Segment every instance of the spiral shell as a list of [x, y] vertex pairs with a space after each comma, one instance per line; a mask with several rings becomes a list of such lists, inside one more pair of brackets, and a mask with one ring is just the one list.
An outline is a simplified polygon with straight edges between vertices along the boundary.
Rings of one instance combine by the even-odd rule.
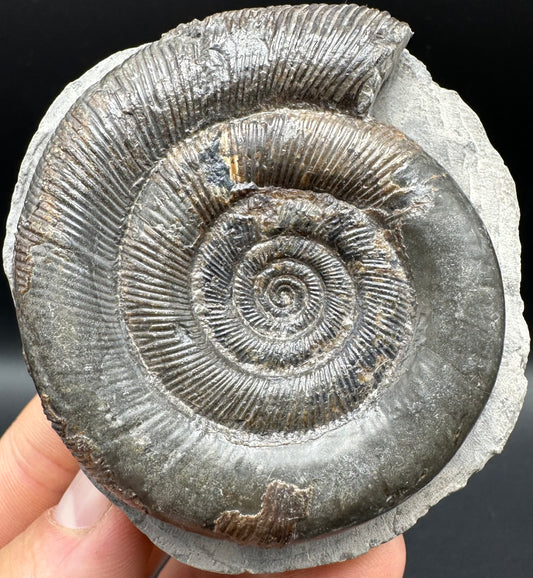
[[429, 482], [453, 456], [482, 411], [497, 375], [503, 343], [504, 303], [498, 263], [482, 221], [449, 174], [405, 134], [370, 117], [371, 106], [410, 37], [409, 28], [386, 13], [353, 5], [316, 5], [234, 11], [178, 27], [153, 44], [142, 47], [84, 91], [58, 124], [35, 171], [21, 209], [14, 252], [14, 293], [28, 362], [50, 418], [91, 478], [117, 499], [147, 513], [163, 527], [173, 526], [221, 540], [232, 540], [258, 550], [326, 535], [367, 521], [398, 505]]
[[[206, 130], [177, 147], [158, 165], [157, 174], [137, 197], [122, 241], [119, 289], [127, 327], [149, 371], [156, 376], [163, 389], [217, 425], [261, 435], [260, 443], [296, 432], [314, 431], [349, 416], [366, 396], [390, 375], [411, 337], [414, 297], [402, 245], [393, 228], [384, 227], [364, 207], [382, 207], [385, 198], [373, 199], [378, 189], [389, 184], [391, 199], [403, 196], [380, 170], [374, 174], [369, 160], [379, 156], [388, 169], [407, 161], [412, 152], [403, 144], [395, 144], [396, 132], [369, 122], [363, 123], [328, 113], [283, 110], [255, 115]], [[369, 189], [359, 208], [351, 203], [356, 189]], [[331, 167], [325, 175], [315, 159]], [[336, 190], [338, 197], [312, 191]], [[338, 154], [349, 143], [349, 155]], [[347, 184], [334, 186], [342, 178]]]

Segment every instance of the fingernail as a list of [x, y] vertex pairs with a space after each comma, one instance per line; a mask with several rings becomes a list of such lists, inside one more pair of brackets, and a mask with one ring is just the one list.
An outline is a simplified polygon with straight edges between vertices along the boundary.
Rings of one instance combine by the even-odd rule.
[[111, 505], [108, 499], [98, 490], [95, 487], [84, 474], [81, 470], [75, 477], [57, 505], [53, 511], [52, 515], [56, 523], [71, 529], [77, 529], [90, 528], [96, 524]]

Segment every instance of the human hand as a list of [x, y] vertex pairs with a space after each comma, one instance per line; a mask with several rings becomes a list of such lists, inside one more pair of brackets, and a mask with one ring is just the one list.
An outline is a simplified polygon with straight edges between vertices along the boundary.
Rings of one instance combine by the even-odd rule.
[[[133, 526], [119, 508], [111, 504], [86, 478], [43, 414], [39, 400], [36, 396], [25, 408], [0, 441], [0, 577], [5, 578], [38, 578], [105, 577], [122, 578], [151, 577], [168, 557]], [[317, 568], [263, 576], [293, 578], [400, 578], [403, 574], [405, 563], [404, 539], [400, 536], [354, 560]], [[213, 578], [220, 575], [191, 568], [171, 559], [159, 574], [160, 578]]]

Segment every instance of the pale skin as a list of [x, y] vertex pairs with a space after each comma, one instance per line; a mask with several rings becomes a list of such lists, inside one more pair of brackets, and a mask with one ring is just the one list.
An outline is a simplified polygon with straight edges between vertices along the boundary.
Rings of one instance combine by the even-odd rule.
[[[123, 513], [94, 488], [80, 472], [77, 463], [65, 447], [44, 416], [38, 398], [33, 398], [0, 440], [0, 575], [4, 578], [24, 577], [29, 578], [91, 578], [97, 576], [101, 578], [150, 578], [167, 557], [132, 525]], [[406, 556], [403, 537], [399, 536], [390, 542], [377, 547], [357, 559], [322, 567], [279, 574], [257, 575], [271, 577], [302, 578], [399, 578], [403, 576]], [[158, 576], [162, 578], [214, 578], [221, 575], [194, 569], [171, 559]]]

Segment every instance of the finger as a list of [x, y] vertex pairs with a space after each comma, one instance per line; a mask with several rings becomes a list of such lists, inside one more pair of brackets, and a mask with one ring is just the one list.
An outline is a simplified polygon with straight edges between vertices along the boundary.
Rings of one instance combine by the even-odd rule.
[[24, 531], [0, 551], [0, 577], [13, 578], [20, 576], [66, 578], [74, 576], [78, 578], [100, 577], [129, 578], [144, 577], [152, 546], [148, 539], [135, 528], [121, 511], [110, 503], [89, 481], [80, 471], [57, 506], [47, 510]]
[[[404, 575], [406, 559], [405, 543], [402, 536], [398, 536], [391, 541], [374, 548], [365, 554], [353, 560], [309, 569], [297, 570], [283, 573], [253, 575], [260, 578], [400, 578]], [[218, 578], [219, 574], [203, 571], [189, 567], [175, 560], [171, 560], [162, 571], [159, 578]]]
[[168, 562], [170, 558], [169, 555], [164, 552], [157, 547], [153, 545], [152, 551], [148, 560], [146, 568], [146, 575], [153, 578], [160, 576], [160, 572]]
[[76, 462], [53, 429], [43, 413], [39, 398], [35, 396], [28, 404], [0, 440], [0, 486], [2, 495], [0, 502], [0, 548], [16, 536], [44, 511], [58, 502], [61, 496], [79, 469]]

